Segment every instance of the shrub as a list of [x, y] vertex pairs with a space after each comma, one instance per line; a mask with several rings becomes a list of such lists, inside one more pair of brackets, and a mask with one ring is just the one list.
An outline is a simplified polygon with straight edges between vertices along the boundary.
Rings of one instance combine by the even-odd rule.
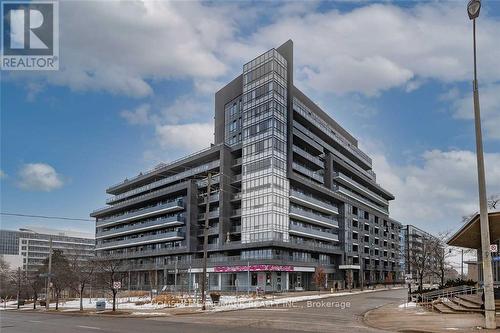
[[153, 298], [152, 303], [153, 304], [164, 305], [169, 306], [173, 306], [176, 304], [181, 303], [181, 300], [176, 296], [169, 294], [161, 294], [163, 295], [159, 295]]

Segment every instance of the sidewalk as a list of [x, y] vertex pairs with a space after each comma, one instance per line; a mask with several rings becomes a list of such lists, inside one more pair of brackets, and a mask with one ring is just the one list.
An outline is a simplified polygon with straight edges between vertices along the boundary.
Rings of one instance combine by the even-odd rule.
[[[396, 332], [473, 332], [478, 331], [491, 332], [499, 330], [486, 330], [482, 328], [484, 321], [483, 315], [475, 313], [459, 314], [445, 314], [427, 311], [418, 306], [413, 303], [409, 303], [408, 306], [396, 304], [390, 304], [367, 312], [364, 317], [365, 324], [374, 328]], [[497, 315], [497, 326], [500, 326], [500, 317]]]

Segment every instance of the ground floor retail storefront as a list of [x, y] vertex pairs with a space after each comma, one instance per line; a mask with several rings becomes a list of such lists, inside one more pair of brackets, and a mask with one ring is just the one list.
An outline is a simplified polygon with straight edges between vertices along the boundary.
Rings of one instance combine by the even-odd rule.
[[[256, 292], [273, 292], [315, 290], [319, 289], [314, 282], [315, 267], [283, 265], [250, 264], [238, 266], [216, 266], [207, 268], [207, 284], [208, 290], [215, 291]], [[202, 268], [190, 268], [186, 269], [171, 269], [143, 271], [129, 271], [124, 274], [122, 285], [125, 289], [136, 290], [147, 290], [154, 289], [160, 291], [175, 291], [194, 292], [200, 288], [202, 273]], [[325, 275], [324, 289], [335, 288], [335, 283], [339, 288], [343, 285], [344, 273], [333, 268], [333, 267], [322, 267]]]

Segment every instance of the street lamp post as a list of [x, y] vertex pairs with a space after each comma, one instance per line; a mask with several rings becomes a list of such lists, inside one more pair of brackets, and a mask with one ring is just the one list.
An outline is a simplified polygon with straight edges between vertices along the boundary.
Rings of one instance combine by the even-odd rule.
[[49, 310], [50, 298], [49, 290], [51, 282], [51, 276], [52, 256], [52, 236], [50, 236], [49, 241], [49, 253], [48, 270], [46, 288], [46, 310]]
[[468, 15], [473, 22], [473, 43], [474, 65], [473, 96], [475, 122], [476, 148], [478, 172], [479, 197], [480, 211], [480, 222], [481, 240], [484, 292], [485, 328], [492, 329], [496, 329], [495, 308], [493, 290], [493, 283], [492, 266], [490, 248], [490, 240], [487, 204], [485, 174], [481, 126], [479, 98], [477, 76], [476, 45], [476, 19], [479, 15], [481, 4], [481, 0], [470, 0], [467, 7]]

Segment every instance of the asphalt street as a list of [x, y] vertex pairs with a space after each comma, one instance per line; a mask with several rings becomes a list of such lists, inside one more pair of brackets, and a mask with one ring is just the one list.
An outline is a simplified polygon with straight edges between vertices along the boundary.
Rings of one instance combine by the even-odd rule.
[[26, 333], [37, 332], [41, 333], [80, 332], [161, 332], [165, 333], [176, 332], [201, 332], [205, 333], [218, 332], [332, 332], [382, 332], [379, 330], [367, 327], [363, 324], [362, 317], [365, 312], [374, 308], [393, 302], [403, 302], [406, 297], [406, 290], [400, 289], [346, 296], [333, 297], [315, 301], [301, 302], [265, 308], [242, 310], [226, 312], [188, 315], [181, 315], [157, 318], [123, 318], [84, 316], [75, 316], [56, 314], [4, 311], [0, 313], [1, 333]]

